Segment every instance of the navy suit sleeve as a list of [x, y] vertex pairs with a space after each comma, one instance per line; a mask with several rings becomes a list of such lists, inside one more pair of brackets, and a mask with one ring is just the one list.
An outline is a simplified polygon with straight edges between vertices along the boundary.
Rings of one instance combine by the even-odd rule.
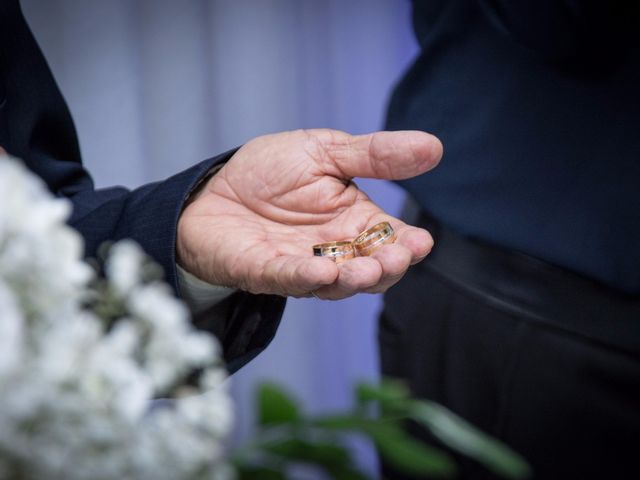
[[[131, 238], [139, 242], [150, 255], [164, 267], [168, 279], [178, 292], [175, 257], [177, 222], [185, 199], [200, 179], [216, 164], [226, 160], [234, 152], [229, 152], [199, 164], [164, 181], [144, 186], [131, 192], [118, 188], [97, 191], [92, 189], [80, 191], [71, 197], [74, 204], [74, 213], [70, 223], [86, 237], [88, 251], [94, 251], [104, 239], [117, 240], [123, 238]], [[234, 372], [261, 352], [274, 336], [285, 306], [285, 298], [271, 295], [254, 295], [244, 292], [238, 292], [228, 299], [199, 314], [194, 320], [196, 326], [213, 333], [222, 341], [224, 354], [229, 372]]]
[[[213, 166], [228, 159], [234, 152], [228, 152], [200, 163], [164, 181], [146, 185], [132, 191], [119, 187], [98, 190], [82, 164], [75, 129], [69, 111], [44, 58], [22, 14], [17, 0], [0, 0], [0, 144], [11, 154], [22, 159], [30, 169], [44, 180], [51, 192], [58, 196], [69, 198], [74, 205], [70, 224], [84, 236], [87, 256], [94, 256], [102, 242], [130, 238], [136, 240], [164, 269], [167, 279], [178, 293], [175, 257], [177, 223], [185, 200], [194, 187]], [[215, 333], [222, 342], [225, 357], [232, 372], [257, 355], [274, 337], [286, 300], [278, 296], [254, 295], [240, 292], [196, 318], [196, 325]]]
[[94, 256], [102, 243], [106, 240], [115, 241], [126, 238], [131, 238], [144, 246], [146, 252], [163, 266], [167, 280], [178, 293], [175, 250], [178, 220], [185, 200], [199, 180], [216, 164], [225, 161], [231, 156], [232, 151], [200, 163], [161, 182], [151, 183], [131, 191], [121, 187], [117, 187], [99, 190], [94, 189], [91, 182], [82, 182], [86, 187], [79, 189], [73, 184], [65, 186], [61, 191], [76, 190], [73, 194], [65, 194], [73, 203], [73, 213], [69, 223], [83, 234], [85, 240], [86, 256]]

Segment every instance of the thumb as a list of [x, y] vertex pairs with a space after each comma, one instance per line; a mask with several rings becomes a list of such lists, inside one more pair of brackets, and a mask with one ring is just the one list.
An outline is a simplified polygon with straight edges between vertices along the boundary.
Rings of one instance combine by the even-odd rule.
[[7, 154], [6, 150], [3, 149], [1, 145], [0, 148], [0, 155], [7, 156]]
[[362, 177], [395, 180], [407, 179], [422, 174], [435, 167], [442, 157], [443, 148], [439, 138], [425, 132], [417, 131], [398, 131], [392, 132], [386, 131], [356, 136], [334, 131], [330, 141], [326, 142], [324, 147], [332, 161], [336, 172], [326, 172], [342, 178]]

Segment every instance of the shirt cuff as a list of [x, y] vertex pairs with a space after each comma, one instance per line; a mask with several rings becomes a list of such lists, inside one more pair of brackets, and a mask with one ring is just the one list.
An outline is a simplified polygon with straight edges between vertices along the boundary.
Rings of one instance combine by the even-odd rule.
[[204, 311], [225, 299], [234, 293], [237, 289], [210, 284], [202, 280], [184, 269], [179, 265], [176, 264], [177, 272], [178, 285], [183, 298], [194, 315]]

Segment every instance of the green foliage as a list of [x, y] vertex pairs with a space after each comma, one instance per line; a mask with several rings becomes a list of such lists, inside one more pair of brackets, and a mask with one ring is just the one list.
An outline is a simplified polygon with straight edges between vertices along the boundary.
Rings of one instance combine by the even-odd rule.
[[356, 413], [343, 416], [337, 416], [321, 418], [311, 424], [315, 426], [326, 429], [329, 431], [354, 432], [361, 434], [370, 439], [375, 445], [383, 458], [396, 468], [407, 473], [434, 476], [438, 478], [451, 477], [455, 472], [455, 465], [452, 460], [447, 454], [414, 439], [404, 432], [399, 421], [377, 417], [367, 418]]
[[255, 441], [236, 453], [233, 459], [242, 480], [249, 479], [277, 480], [291, 478], [292, 472], [301, 466], [322, 471], [330, 478], [341, 480], [367, 480], [367, 476], [356, 468], [351, 452], [344, 443], [345, 434], [361, 436], [373, 442], [382, 458], [399, 471], [428, 478], [452, 478], [456, 472], [456, 466], [450, 455], [407, 434], [404, 428], [406, 420], [412, 420], [423, 426], [440, 441], [451, 449], [476, 460], [501, 477], [511, 479], [524, 479], [530, 477], [530, 470], [524, 459], [503, 444], [483, 433], [447, 409], [432, 402], [412, 399], [404, 385], [384, 380], [380, 385], [362, 384], [357, 386], [355, 392], [355, 407], [347, 413], [334, 415], [308, 416], [303, 414], [293, 398], [280, 388], [271, 384], [263, 385], [258, 392], [259, 430]]
[[412, 419], [413, 419], [428, 429], [445, 444], [463, 454], [475, 459], [500, 476], [514, 479], [531, 477], [531, 471], [525, 460], [502, 443], [477, 429], [463, 419], [441, 406], [432, 402], [413, 402], [410, 405], [409, 411]]
[[258, 394], [259, 424], [263, 426], [283, 424], [295, 424], [300, 418], [298, 408], [294, 400], [281, 389], [274, 385], [270, 384], [263, 384], [259, 390]]
[[505, 478], [516, 479], [527, 478], [531, 476], [530, 468], [525, 460], [502, 443], [479, 430], [457, 415], [437, 403], [426, 400], [415, 400], [410, 398], [408, 390], [401, 383], [385, 380], [378, 386], [362, 384], [356, 388], [358, 402], [363, 406], [370, 402], [378, 402], [382, 410], [388, 415], [397, 415], [413, 420], [427, 429], [444, 444], [456, 451], [474, 459], [496, 474]]

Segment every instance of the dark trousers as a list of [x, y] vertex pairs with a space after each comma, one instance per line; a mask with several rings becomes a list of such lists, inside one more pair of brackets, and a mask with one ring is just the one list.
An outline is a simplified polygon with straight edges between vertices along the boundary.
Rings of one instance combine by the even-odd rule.
[[[640, 479], [640, 302], [576, 275], [531, 258], [465, 239], [423, 217], [420, 223], [430, 228], [436, 240], [436, 248], [427, 260], [412, 268], [400, 283], [385, 295], [385, 307], [380, 319], [379, 334], [382, 374], [405, 380], [416, 396], [438, 401], [522, 454], [532, 466], [535, 479]], [[473, 461], [460, 458], [461, 478], [495, 478]], [[383, 466], [383, 478], [404, 478], [387, 467]], [[415, 429], [415, 435], [428, 439], [426, 432]]]

